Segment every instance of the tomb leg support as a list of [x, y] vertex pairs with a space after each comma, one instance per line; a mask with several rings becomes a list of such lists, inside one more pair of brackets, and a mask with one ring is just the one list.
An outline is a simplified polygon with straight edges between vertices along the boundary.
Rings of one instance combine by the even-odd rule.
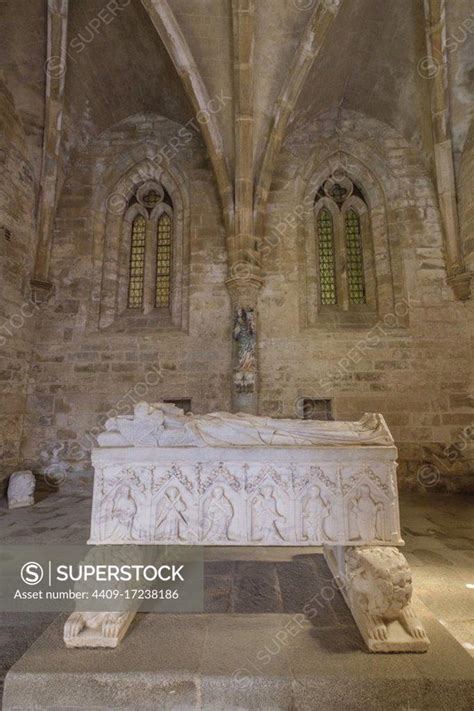
[[411, 604], [412, 592], [412, 578], [409, 566], [405, 558], [396, 547], [380, 546], [324, 546], [325, 558], [351, 612], [367, 647], [372, 652], [426, 652], [429, 646], [429, 641], [425, 631]]
[[136, 609], [118, 612], [82, 612], [76, 611], [71, 614], [65, 624], [64, 631], [64, 641], [67, 647], [93, 647], [113, 648], [117, 647], [125, 635], [136, 614]]
[[[119, 593], [117, 598], [118, 602], [116, 610], [109, 610], [97, 609], [93, 611], [84, 608], [87, 603], [81, 600], [76, 604], [76, 609], [68, 618], [64, 627], [64, 640], [66, 647], [116, 648], [127, 632], [138, 610], [140, 604], [138, 600], [130, 600], [124, 596], [130, 586], [127, 582], [119, 581], [112, 584], [115, 592]], [[143, 565], [153, 560], [153, 548], [134, 546], [106, 546], [98, 545], [91, 548], [84, 557], [83, 563], [91, 566], [108, 565]], [[80, 580], [75, 583], [75, 591], [88, 594], [86, 600], [93, 600], [94, 589], [99, 584], [92, 580]], [[140, 586], [145, 584], [140, 580]]]

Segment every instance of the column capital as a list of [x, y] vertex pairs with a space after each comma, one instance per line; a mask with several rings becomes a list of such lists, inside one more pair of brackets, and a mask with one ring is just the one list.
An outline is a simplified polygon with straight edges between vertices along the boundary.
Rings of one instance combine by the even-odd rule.
[[54, 286], [52, 282], [44, 280], [36, 279], [30, 279], [30, 288], [31, 300], [36, 304], [43, 304], [48, 302], [52, 295], [54, 291]]
[[457, 300], [465, 301], [471, 298], [474, 293], [474, 273], [470, 272], [461, 272], [448, 276], [447, 281], [448, 285], [452, 288]]
[[255, 309], [257, 304], [258, 294], [264, 282], [260, 277], [254, 276], [250, 276], [248, 277], [230, 277], [225, 282], [230, 294], [233, 306], [235, 307], [250, 308]]

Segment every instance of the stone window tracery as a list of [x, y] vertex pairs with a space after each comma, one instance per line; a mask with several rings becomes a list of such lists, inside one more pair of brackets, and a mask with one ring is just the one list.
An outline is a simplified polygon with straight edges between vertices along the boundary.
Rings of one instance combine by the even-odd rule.
[[133, 218], [131, 222], [127, 309], [142, 310], [147, 312], [151, 309], [170, 309], [172, 294], [173, 245], [173, 205], [170, 197], [162, 185], [149, 181], [138, 189], [129, 201], [128, 215]]
[[146, 159], [133, 165], [117, 179], [101, 187], [97, 199], [97, 220], [95, 225], [97, 244], [97, 252], [100, 256], [101, 284], [97, 300], [98, 328], [129, 332], [155, 329], [187, 330], [189, 311], [189, 274], [190, 206], [187, 185], [183, 175], [171, 171], [159, 170]]
[[364, 230], [367, 231], [367, 206], [361, 190], [343, 173], [336, 177], [329, 178], [317, 192], [315, 200], [315, 211], [317, 248], [319, 301], [320, 307], [337, 307], [347, 310], [355, 307], [367, 305], [366, 268], [364, 257]]

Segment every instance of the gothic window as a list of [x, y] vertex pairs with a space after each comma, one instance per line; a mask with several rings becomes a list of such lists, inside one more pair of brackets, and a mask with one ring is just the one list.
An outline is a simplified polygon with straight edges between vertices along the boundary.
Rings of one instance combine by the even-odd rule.
[[102, 329], [109, 328], [120, 331], [163, 328], [186, 330], [189, 311], [189, 256], [190, 208], [186, 182], [167, 171], [159, 171], [146, 161], [128, 170], [119, 181], [103, 189], [104, 194], [121, 196], [120, 200], [112, 203], [105, 198], [102, 224], [97, 221], [97, 231], [104, 229], [104, 243], [100, 297], [97, 301], [98, 326]]
[[171, 309], [173, 270], [173, 205], [170, 197], [162, 185], [149, 181], [138, 189], [129, 201], [128, 214], [136, 215], [131, 221], [129, 256], [127, 309], [149, 313], [154, 309], [167, 310]]
[[315, 200], [316, 237], [317, 243], [319, 303], [321, 307], [337, 307], [346, 310], [367, 304], [366, 275], [364, 257], [364, 229], [368, 228], [364, 218], [367, 214], [367, 208], [362, 192], [348, 177], [341, 173], [337, 178], [329, 178], [317, 193]]

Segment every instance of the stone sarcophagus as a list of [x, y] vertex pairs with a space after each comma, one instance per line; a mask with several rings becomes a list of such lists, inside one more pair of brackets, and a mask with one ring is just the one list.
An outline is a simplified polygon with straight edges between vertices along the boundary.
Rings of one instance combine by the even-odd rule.
[[[95, 472], [90, 544], [162, 544], [248, 546], [321, 546], [370, 651], [425, 651], [429, 642], [410, 605], [412, 579], [405, 559], [394, 546], [401, 545], [396, 472], [397, 450], [382, 415], [369, 414], [356, 423], [279, 420], [242, 414], [215, 413], [201, 416], [187, 415], [173, 405], [140, 403], [132, 415], [109, 419], [92, 455]], [[71, 646], [80, 645], [81, 622], [76, 615], [75, 624], [66, 624], [65, 641]], [[124, 635], [117, 624], [117, 641]]]
[[173, 405], [163, 405], [153, 409], [139, 404], [134, 417], [117, 417], [107, 423], [107, 431], [98, 437], [100, 446], [92, 451], [95, 474], [92, 522], [90, 543], [265, 545], [401, 545], [396, 478], [396, 449], [383, 419], [376, 415], [367, 415], [358, 423], [280, 421], [242, 415], [214, 414], [200, 417], [186, 416]]

